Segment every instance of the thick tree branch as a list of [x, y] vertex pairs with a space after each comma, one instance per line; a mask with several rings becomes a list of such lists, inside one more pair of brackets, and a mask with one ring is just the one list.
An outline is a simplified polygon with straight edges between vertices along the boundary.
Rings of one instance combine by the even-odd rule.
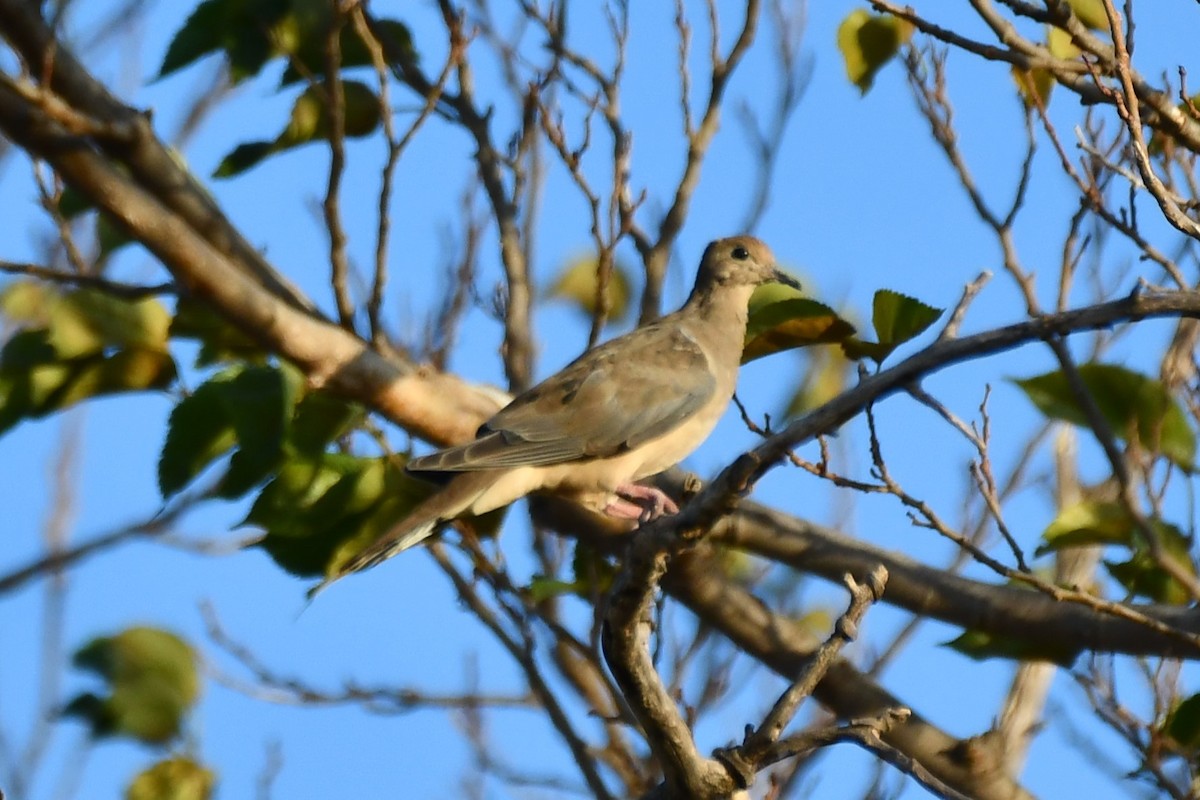
[[[773, 613], [748, 591], [728, 580], [704, 553], [687, 553], [674, 560], [662, 583], [664, 589], [737, 645], [786, 678], [796, 680], [820, 642], [792, 620]], [[962, 756], [962, 744], [914, 712], [906, 721], [881, 734], [885, 742], [914, 759], [941, 781], [976, 800], [1025, 800], [1031, 796], [998, 768], [999, 760], [969, 759]], [[814, 691], [813, 697], [844, 719], [874, 718], [907, 706], [842, 659], [834, 663]]]
[[1082, 597], [1072, 597], [1074, 603], [1016, 586], [988, 584], [952, 574], [823, 527], [744, 501], [736, 513], [712, 531], [715, 539], [834, 582], [847, 572], [862, 581], [876, 564], [882, 564], [889, 572], [888, 589], [883, 601], [922, 616], [1043, 646], [1200, 659], [1200, 611], [1188, 607], [1148, 604], [1117, 604], [1097, 598], [1085, 605]]
[[185, 168], [181, 160], [154, 135], [149, 115], [131, 109], [109, 93], [54, 37], [53, 32], [38, 13], [38, 4], [17, 0], [0, 0], [0, 35], [19, 53], [34, 76], [48, 76], [48, 83], [40, 88], [46, 102], [54, 102], [53, 95], [58, 95], [82, 117], [88, 117], [121, 134], [96, 140], [95, 146], [126, 167], [145, 191], [171, 210], [214, 249], [295, 308], [312, 310], [313, 306], [287, 279], [278, 273], [223, 215], [211, 196]]
[[325, 386], [345, 396], [367, 403], [415, 434], [433, 441], [459, 441], [471, 437], [479, 423], [505, 403], [504, 397], [468, 385], [453, 376], [424, 370], [386, 359], [373, 352], [365, 342], [341, 328], [285, 302], [239, 268], [181, 218], [84, 141], [70, 133], [19, 94], [0, 83], [0, 130], [28, 151], [50, 163], [65, 179], [93, 200], [158, 257], [186, 291], [210, 304], [233, 324], [270, 350], [300, 366], [313, 386]]

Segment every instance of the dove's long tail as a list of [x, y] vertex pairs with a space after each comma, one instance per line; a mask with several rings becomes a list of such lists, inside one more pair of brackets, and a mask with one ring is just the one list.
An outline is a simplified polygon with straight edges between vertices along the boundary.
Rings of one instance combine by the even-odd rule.
[[495, 471], [459, 472], [443, 487], [417, 506], [376, 541], [307, 593], [310, 599], [333, 582], [349, 574], [370, 568], [420, 543], [434, 534], [439, 526], [460, 516], [496, 481]]

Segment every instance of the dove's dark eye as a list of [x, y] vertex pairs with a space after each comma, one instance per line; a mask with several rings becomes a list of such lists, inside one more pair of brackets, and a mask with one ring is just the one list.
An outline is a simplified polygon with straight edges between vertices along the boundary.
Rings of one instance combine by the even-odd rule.
[[749, 252], [744, 246], [736, 246], [731, 253], [732, 257], [737, 260], [745, 260], [749, 258]]

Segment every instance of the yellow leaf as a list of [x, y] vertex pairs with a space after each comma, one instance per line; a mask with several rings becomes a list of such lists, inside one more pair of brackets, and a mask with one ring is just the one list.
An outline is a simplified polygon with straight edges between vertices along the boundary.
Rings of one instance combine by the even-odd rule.
[[891, 16], [873, 15], [863, 9], [857, 9], [849, 14], [840, 25], [837, 34], [837, 45], [843, 56], [848, 77], [864, 94], [870, 89], [877, 71], [896, 55], [902, 45], [911, 38], [913, 31], [911, 23]]
[[180, 756], [165, 760], [154, 765], [137, 775], [131, 783], [126, 792], [126, 800], [207, 800], [211, 797], [214, 780], [213, 772], [189, 758]]
[[1069, 33], [1059, 28], [1052, 26], [1047, 26], [1047, 48], [1054, 57], [1067, 60], [1071, 60], [1080, 56], [1082, 52], [1073, 42]]
[[1015, 67], [1010, 70], [1026, 108], [1032, 108], [1040, 104], [1043, 108], [1047, 106], [1051, 91], [1055, 84], [1054, 76], [1046, 69], [1022, 70]]
[[[591, 317], [597, 313], [597, 290], [599, 277], [598, 260], [593, 254], [573, 259], [560, 271], [557, 277], [545, 294], [546, 298], [557, 298], [569, 301]], [[627, 269], [619, 263], [614, 265], [606, 287], [607, 319], [618, 321], [625, 317], [629, 309], [631, 292]]]
[[1110, 27], [1107, 15], [1102, 0], [1066, 0], [1077, 18], [1088, 28], [1100, 31], [1109, 31]]
[[854, 333], [854, 326], [828, 307], [814, 300], [804, 297], [800, 291], [782, 284], [772, 283], [756, 288], [749, 303], [749, 319], [743, 348], [742, 363], [779, 351], [816, 344], [842, 342]]
[[822, 349], [810, 351], [808, 366], [796, 391], [785, 410], [785, 417], [792, 418], [824, 404], [841, 393], [846, 387], [850, 362], [839, 349]]

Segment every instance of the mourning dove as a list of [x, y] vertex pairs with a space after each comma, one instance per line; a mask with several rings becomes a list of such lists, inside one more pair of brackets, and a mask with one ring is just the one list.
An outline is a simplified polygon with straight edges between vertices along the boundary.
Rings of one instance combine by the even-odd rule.
[[658, 489], [634, 483], [677, 464], [705, 440], [723, 414], [734, 392], [747, 322], [748, 299], [756, 286], [772, 281], [798, 286], [794, 278], [779, 270], [768, 245], [748, 235], [716, 240], [705, 249], [691, 295], [679, 310], [589, 350], [559, 372], [516, 397], [480, 428], [474, 441], [409, 460], [408, 470], [446, 483], [367, 549], [346, 563], [324, 584], [374, 565], [427, 539], [439, 525], [463, 516], [477, 516], [509, 504], [535, 491], [549, 491], [575, 500], [590, 509], [617, 517], [642, 520], [679, 511], [675, 503]]

